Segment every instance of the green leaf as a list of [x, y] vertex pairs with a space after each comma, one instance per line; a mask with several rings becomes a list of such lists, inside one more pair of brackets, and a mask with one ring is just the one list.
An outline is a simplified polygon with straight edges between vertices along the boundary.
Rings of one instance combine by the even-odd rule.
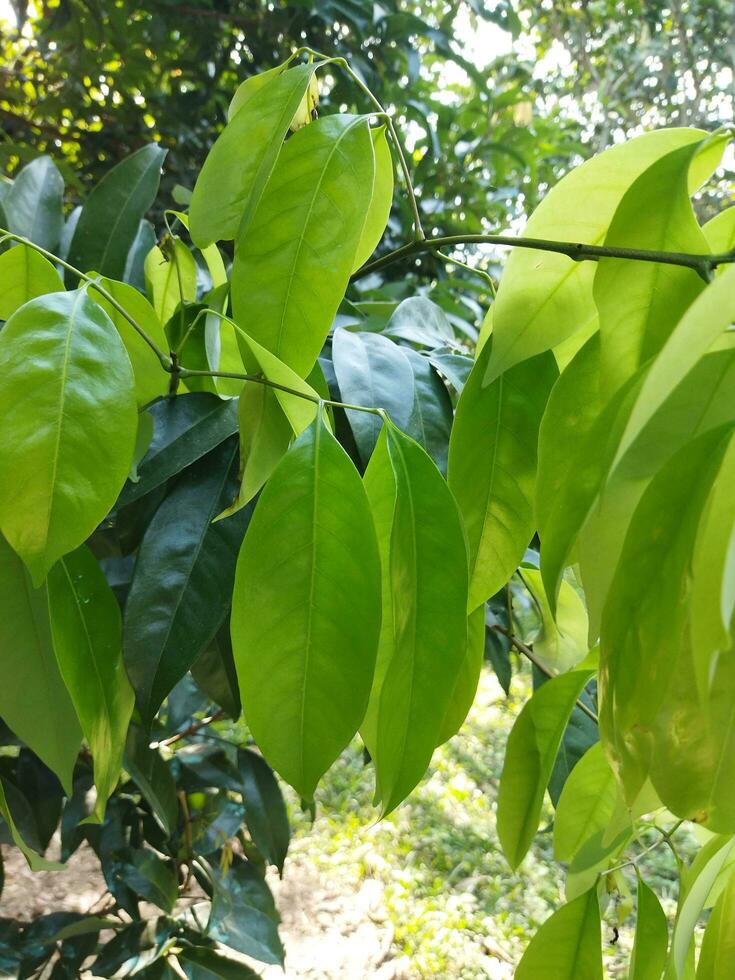
[[384, 332], [390, 337], [432, 348], [454, 341], [454, 332], [448, 319], [440, 306], [423, 296], [410, 296], [399, 304], [392, 313]]
[[58, 777], [67, 791], [71, 790], [72, 774], [82, 737], [73, 705], [61, 676], [54, 652], [49, 622], [46, 586], [34, 590], [22, 562], [5, 541], [0, 537], [0, 645], [3, 651], [3, 683], [0, 687], [0, 716], [19, 738], [29, 746]]
[[252, 75], [244, 80], [238, 87], [229, 105], [227, 115], [228, 121], [232, 120], [237, 113], [262, 87], [284, 72], [288, 66], [290, 60], [268, 70]]
[[191, 672], [195, 682], [202, 692], [219, 706], [235, 721], [239, 718], [241, 711], [239, 689], [229, 633], [228, 624], [224, 624], [212, 641], [192, 666]]
[[515, 973], [516, 980], [581, 980], [603, 980], [599, 907], [596, 886], [556, 911], [550, 918], [546, 920], [531, 941]]
[[235, 440], [230, 438], [189, 468], [156, 512], [145, 533], [138, 554], [124, 618], [124, 654], [126, 666], [144, 722], [149, 725], [164, 699], [211, 642], [225, 619], [229, 608], [236, 558], [250, 514], [244, 510], [239, 516], [213, 524], [213, 520], [233, 494], [237, 447]]
[[15, 234], [25, 237], [52, 253], [59, 243], [63, 226], [63, 204], [64, 182], [53, 160], [47, 156], [40, 156], [25, 166], [17, 175], [3, 202], [8, 222], [8, 230]]
[[92, 752], [97, 793], [96, 813], [101, 821], [104, 815], [105, 805], [119, 778], [123, 754], [134, 698], [122, 661], [120, 612], [117, 601], [96, 559], [86, 547], [82, 548], [60, 559], [48, 575], [48, 590], [50, 621], [54, 648], [60, 671], [75, 708], [83, 733]]
[[162, 859], [150, 850], [138, 849], [132, 853], [132, 864], [124, 864], [118, 873], [125, 883], [147, 901], [153, 903], [167, 912], [172, 912], [178, 897], [176, 873], [171, 863]]
[[257, 980], [258, 974], [239, 960], [232, 960], [210, 948], [204, 947], [186, 947], [178, 953], [178, 960], [188, 980]]
[[[407, 431], [414, 407], [414, 375], [405, 349], [380, 334], [349, 331], [339, 327], [334, 333], [332, 344], [332, 359], [341, 397], [347, 403], [385, 409], [396, 426], [403, 431]], [[367, 464], [378, 440], [382, 424], [380, 417], [370, 413], [347, 410], [347, 416], [363, 463]]]
[[630, 980], [660, 980], [665, 964], [668, 945], [668, 930], [666, 916], [655, 894], [638, 875], [636, 936], [630, 963]]
[[45, 258], [29, 246], [16, 245], [0, 255], [0, 320], [7, 320], [17, 309], [30, 300], [48, 293], [63, 291], [64, 285], [54, 266]]
[[120, 506], [129, 504], [145, 495], [197, 461], [237, 431], [237, 401], [224, 401], [208, 393], [191, 393], [157, 402], [148, 409], [154, 423], [154, 435], [147, 452], [138, 468], [139, 481], [134, 484], [127, 484], [119, 502]]
[[568, 671], [584, 659], [588, 652], [588, 620], [585, 605], [579, 594], [569, 582], [562, 580], [556, 607], [556, 616], [552, 614], [545, 591], [540, 572], [534, 569], [524, 569], [522, 573], [524, 583], [534, 598], [534, 605], [541, 618], [540, 630], [533, 640], [534, 651], [546, 666], [560, 673]]
[[376, 768], [377, 796], [381, 799], [384, 815], [394, 809], [422, 778], [439, 739], [457, 679], [463, 667], [467, 641], [467, 558], [463, 532], [456, 503], [435, 465], [420, 446], [390, 423], [373, 455], [364, 480], [377, 527], [383, 572], [383, 630], [368, 714], [362, 732]]
[[[88, 294], [104, 309], [118, 331], [128, 354], [135, 378], [135, 389], [138, 406], [143, 407], [168, 391], [170, 377], [163, 368], [158, 357], [122, 313], [94, 288]], [[100, 278], [100, 283], [163, 351], [168, 350], [167, 340], [161, 323], [149, 301], [133, 286], [110, 279]]]
[[27, 845], [17, 828], [7, 802], [3, 781], [0, 777], [0, 814], [7, 825], [13, 841], [25, 856], [31, 871], [60, 870], [66, 868], [63, 863], [48, 860], [39, 855], [35, 850]]
[[735, 318], [735, 266], [730, 266], [711, 282], [688, 309], [673, 331], [647, 373], [632, 409], [618, 448], [615, 464], [620, 460], [644, 427], [699, 359], [731, 324]]
[[273, 773], [262, 757], [251, 751], [244, 749], [239, 749], [237, 759], [238, 770], [242, 779], [242, 790], [246, 811], [246, 822], [251, 838], [262, 855], [282, 873], [290, 838], [290, 830], [285, 802]]
[[[687, 647], [687, 629], [689, 564], [702, 509], [726, 445], [720, 428], [686, 444], [659, 472], [645, 491], [632, 519], [603, 613], [601, 636], [601, 736], [615, 757], [617, 770], [629, 801], [636, 795], [650, 769], [652, 783], [664, 803], [674, 812], [693, 816], [703, 804], [704, 772], [711, 771], [699, 753], [704, 750], [703, 732], [685, 728], [682, 714], [698, 708], [685, 686], [676, 696], [670, 685], [675, 674], [690, 684]], [[693, 752], [702, 774], [684, 776], [681, 768], [694, 765]], [[672, 758], [682, 762], [671, 772]], [[664, 721], [670, 710], [674, 716]], [[656, 721], [663, 710], [660, 726]]]
[[144, 266], [146, 289], [151, 298], [153, 307], [160, 323], [167, 324], [179, 305], [184, 302], [195, 302], [197, 282], [196, 264], [193, 255], [180, 238], [175, 237], [166, 241], [163, 248], [155, 245], [146, 256]]
[[462, 514], [469, 544], [470, 572], [469, 609], [474, 609], [497, 592], [509, 579], [520, 562], [535, 530], [533, 502], [536, 468], [536, 450], [540, 421], [557, 372], [553, 358], [549, 353], [519, 365], [486, 388], [483, 381], [493, 345], [487, 344], [482, 350], [460, 397], [450, 440], [448, 480]]
[[613, 773], [606, 759], [602, 745], [598, 742], [587, 751], [568, 777], [557, 805], [554, 823], [554, 858], [559, 861], [570, 862], [591, 841], [603, 839], [604, 833], [615, 810], [617, 801], [617, 784]]
[[732, 966], [735, 961], [735, 875], [731, 872], [726, 886], [720, 895], [711, 913], [704, 936], [696, 976], [698, 980], [727, 980], [732, 970]]
[[[704, 224], [702, 230], [713, 254], [720, 254], [732, 251], [735, 246], [735, 205], [727, 208]], [[727, 266], [720, 266], [715, 274], [721, 273]]]
[[123, 281], [133, 286], [142, 293], [145, 292], [145, 283], [144, 264], [146, 256], [156, 244], [156, 235], [152, 224], [144, 219], [139, 224], [138, 230], [128, 253], [123, 277]]
[[[514, 364], [554, 347], [576, 332], [591, 328], [598, 317], [591, 292], [596, 262], [576, 262], [564, 255], [515, 248], [507, 261], [493, 311], [493, 355], [483, 382], [487, 385]], [[611, 148], [574, 169], [551, 190], [530, 218], [524, 232], [527, 237], [601, 245], [620, 201], [628, 188], [655, 160], [678, 147], [699, 141], [708, 135], [700, 130], [680, 128], [650, 132]]]
[[450, 396], [444, 384], [427, 357], [410, 348], [406, 348], [405, 352], [413, 374], [414, 405], [406, 431], [426, 450], [444, 477], [447, 471], [449, 444], [454, 414]]
[[240, 857], [236, 856], [229, 870], [209, 868], [209, 876], [213, 889], [212, 911], [207, 930], [207, 936], [233, 949], [267, 963], [283, 964], [283, 949], [278, 936], [277, 927], [278, 918], [268, 886], [255, 869]]
[[204, 248], [219, 240], [230, 240], [246, 230], [270, 177], [292, 119], [307, 89], [318, 63], [298, 66], [283, 72], [258, 89], [232, 117], [207, 156], [194, 188], [189, 212], [192, 238], [198, 247]]
[[475, 609], [468, 619], [468, 633], [467, 646], [461, 669], [457, 676], [449, 703], [444, 718], [438, 744], [442, 744], [459, 732], [473, 704], [477, 691], [484, 659], [486, 634], [485, 623], [485, 606]]
[[232, 614], [232, 639], [246, 721], [266, 759], [306, 799], [311, 799], [318, 780], [353, 736], [365, 713], [375, 659], [380, 620], [379, 560], [368, 502], [356, 469], [320, 418], [316, 419], [282, 460], [261, 495], [238, 559]]
[[179, 807], [176, 785], [170, 771], [158, 751], [149, 747], [150, 740], [146, 731], [136, 723], [130, 725], [125, 753], [125, 766], [163, 829], [168, 838], [173, 834], [177, 826]]
[[128, 474], [135, 449], [137, 418], [132, 369], [119, 335], [103, 310], [83, 291], [50, 294], [31, 301], [11, 316], [0, 336], [0, 528], [29, 568], [36, 584], [40, 583], [57, 558], [81, 545], [110, 510]]
[[371, 129], [371, 135], [375, 157], [375, 176], [370, 204], [367, 212], [353, 263], [353, 270], [360, 268], [370, 257], [379, 243], [385, 230], [390, 214], [393, 199], [394, 181], [393, 163], [390, 149], [386, 136], [386, 125]]
[[677, 976], [682, 976], [686, 963], [688, 953], [694, 937], [694, 931], [711, 889], [719, 873], [729, 856], [735, 842], [731, 837], [716, 837], [708, 842], [707, 847], [702, 849], [695, 860], [685, 873], [681, 884], [682, 894], [673, 934], [670, 955]]
[[[286, 144], [251, 221], [237, 237], [232, 276], [232, 301], [235, 320], [248, 324], [249, 334], [303, 377], [311, 370], [326, 338], [354, 267], [354, 258], [369, 205], [375, 165], [367, 116], [334, 115], [321, 118], [293, 135]], [[233, 125], [248, 111], [247, 107], [234, 118]], [[255, 319], [250, 313], [254, 308], [259, 312]]]
[[128, 254], [138, 235], [141, 220], [154, 201], [158, 190], [162, 165], [167, 151], [156, 144], [149, 144], [139, 149], [110, 169], [92, 191], [83, 207], [69, 249], [68, 262], [83, 272], [94, 269], [104, 277], [120, 280], [124, 277]]
[[[608, 397], [637, 371], [639, 366], [658, 352], [678, 320], [705, 285], [694, 270], [670, 265], [602, 258], [598, 263], [593, 285], [593, 293], [600, 320], [601, 354], [601, 389]], [[659, 158], [634, 181], [621, 200], [603, 243], [610, 246], [707, 254], [710, 249], [695, 217], [688, 191], [690, 166], [695, 156], [714, 142], [722, 148], [729, 137], [717, 136], [680, 147]]]
[[[699, 696], [706, 695], [710, 686], [713, 656], [719, 653], [727, 654], [732, 644], [731, 629], [735, 604], [735, 502], [732, 492], [735, 479], [735, 441], [731, 441], [725, 451], [719, 471], [715, 477], [697, 534], [692, 561], [692, 602], [691, 615], [692, 645]], [[731, 396], [732, 386], [728, 384], [728, 391]]]
[[512, 729], [507, 744], [498, 800], [497, 824], [498, 836], [504, 853], [513, 870], [518, 867], [529, 848], [538, 827], [544, 795], [567, 722], [576, 701], [590, 676], [590, 672], [581, 670], [557, 676], [543, 684], [525, 704]]

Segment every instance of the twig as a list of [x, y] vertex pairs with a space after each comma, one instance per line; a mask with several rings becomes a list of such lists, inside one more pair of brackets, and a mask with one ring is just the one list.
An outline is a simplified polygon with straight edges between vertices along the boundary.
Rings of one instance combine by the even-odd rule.
[[151, 742], [149, 748], [156, 749], [163, 746], [169, 746], [175, 743], [209, 725], [223, 718], [225, 714], [224, 710], [220, 709], [214, 714], [203, 719], [193, 722], [188, 727], [168, 738], [157, 742]]

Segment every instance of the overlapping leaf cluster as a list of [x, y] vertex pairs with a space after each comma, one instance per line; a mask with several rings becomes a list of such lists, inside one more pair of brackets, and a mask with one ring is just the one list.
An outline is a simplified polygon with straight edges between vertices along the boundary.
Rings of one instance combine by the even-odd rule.
[[[2, 812], [9, 832], [37, 866], [61, 811], [63, 854], [84, 836], [97, 849], [116, 909], [135, 915], [139, 896], [160, 906], [164, 917], [125, 928], [99, 952], [97, 970], [170, 970], [169, 957], [195, 977], [197, 958], [220, 962], [227, 947], [271, 963], [282, 956], [262, 862], [283, 866], [283, 805], [267, 762], [311, 804], [319, 779], [359, 731], [375, 771], [375, 801], [385, 815], [422, 779], [435, 748], [458, 731], [472, 702], [485, 651], [507, 689], [510, 645], [535, 663], [535, 688], [509, 738], [498, 804], [499, 843], [516, 868], [538, 830], [546, 790], [555, 804], [554, 847], [569, 869], [566, 905], [542, 927], [519, 967], [518, 976], [601, 977], [600, 899], [624, 889], [628, 850], [645, 826], [693, 820], [711, 835], [682, 881], [672, 941], [653, 892], [640, 880], [634, 976], [685, 975], [694, 959], [693, 930], [704, 905], [715, 903], [697, 975], [715, 977], [731, 934], [730, 852], [735, 835], [732, 636], [733, 586], [733, 270], [666, 258], [729, 253], [735, 237], [735, 208], [699, 228], [689, 197], [716, 168], [728, 137], [692, 129], [660, 130], [613, 148], [574, 171], [550, 193], [529, 222], [528, 237], [608, 247], [596, 264], [549, 251], [514, 251], [479, 338], [452, 299], [442, 307], [420, 294], [398, 304], [387, 289], [358, 291], [349, 284], [384, 234], [394, 188], [386, 114], [313, 116], [320, 74], [329, 63], [309, 56], [247, 80], [233, 97], [227, 126], [204, 163], [187, 212], [169, 212], [170, 230], [157, 245], [143, 216], [155, 193], [162, 159], [157, 147], [143, 148], [108, 174], [79, 213], [63, 219], [58, 174], [46, 158], [23, 170], [3, 200], [11, 231], [0, 259], [0, 485], [3, 658], [10, 681], [0, 689], [0, 715], [24, 747], [2, 775]], [[104, 922], [56, 922], [22, 936], [23, 964], [36, 963], [37, 947], [78, 964], [95, 949]], [[196, 738], [207, 701], [245, 720], [261, 754]], [[53, 785], [57, 819], [28, 834], [21, 820], [30, 765]], [[203, 890], [202, 901], [180, 911], [193, 875]], [[612, 255], [619, 248], [643, 249], [646, 262]], [[231, 268], [218, 243], [233, 242]]]

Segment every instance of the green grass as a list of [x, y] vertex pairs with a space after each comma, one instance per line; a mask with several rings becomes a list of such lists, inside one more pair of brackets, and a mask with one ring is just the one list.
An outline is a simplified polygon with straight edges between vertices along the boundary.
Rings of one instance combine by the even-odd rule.
[[[372, 767], [364, 765], [360, 746], [356, 741], [327, 774], [317, 792], [317, 816], [313, 825], [292, 795], [289, 800], [294, 831], [293, 849], [326, 876], [338, 874], [356, 887], [366, 878], [377, 878], [382, 885], [386, 912], [394, 930], [393, 955], [405, 958], [410, 977], [512, 977], [513, 968], [536, 929], [563, 901], [564, 868], [552, 860], [550, 805], [542, 816], [541, 831], [517, 874], [511, 872], [498, 846], [495, 809], [506, 739], [527, 692], [525, 678], [515, 679], [513, 696], [507, 700], [489, 669], [485, 669], [473, 710], [459, 735], [436, 751], [430, 772], [405, 803], [382, 822], [371, 802], [373, 788]], [[633, 919], [618, 923], [618, 913], [625, 915], [625, 901], [613, 893], [603, 924], [606, 969], [610, 977], [626, 976], [625, 966], [633, 940]], [[676, 897], [673, 857], [663, 846], [645, 857], [645, 875], [672, 914]], [[621, 934], [615, 946], [611, 941], [616, 923]], [[685, 850], [692, 846], [684, 837]]]

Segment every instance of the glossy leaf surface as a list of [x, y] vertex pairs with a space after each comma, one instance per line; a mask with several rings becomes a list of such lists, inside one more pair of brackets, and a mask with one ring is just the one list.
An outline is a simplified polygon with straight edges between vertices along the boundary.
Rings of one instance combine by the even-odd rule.
[[557, 980], [603, 980], [602, 963], [600, 917], [596, 888], [592, 889], [559, 909], [546, 920], [531, 941], [516, 971], [516, 980], [544, 980], [553, 976]]
[[63, 204], [64, 182], [53, 160], [47, 156], [41, 156], [27, 164], [17, 175], [3, 202], [8, 222], [8, 229], [13, 233], [27, 238], [49, 251], [53, 251], [59, 243], [63, 225]]
[[29, 302], [12, 316], [0, 335], [0, 528], [28, 566], [37, 585], [56, 560], [83, 542], [110, 510], [130, 469], [136, 438], [137, 420], [132, 369], [120, 337], [104, 311], [83, 291], [50, 294]]
[[21, 306], [30, 300], [48, 293], [63, 291], [63, 283], [54, 266], [45, 258], [29, 246], [17, 245], [0, 255], [0, 319], [7, 320]]
[[630, 964], [630, 980], [660, 980], [665, 965], [668, 942], [668, 928], [665, 914], [655, 894], [638, 875], [636, 936]]

